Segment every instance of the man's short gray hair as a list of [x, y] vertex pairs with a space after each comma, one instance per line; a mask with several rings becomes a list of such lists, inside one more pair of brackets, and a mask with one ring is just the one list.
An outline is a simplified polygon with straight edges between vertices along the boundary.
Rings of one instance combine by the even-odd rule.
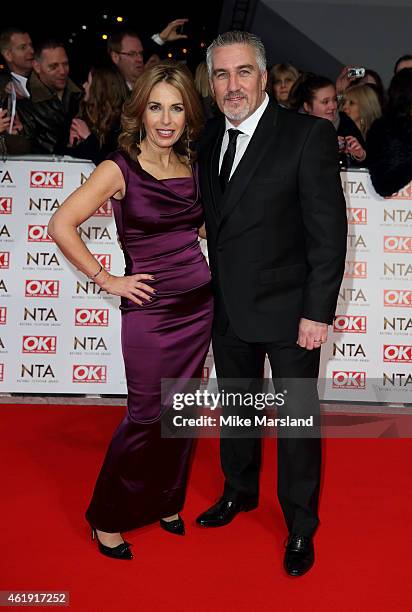
[[224, 47], [235, 44], [242, 44], [251, 46], [255, 50], [256, 59], [259, 69], [263, 73], [266, 69], [266, 55], [264, 46], [261, 39], [257, 36], [248, 32], [234, 30], [219, 34], [207, 49], [206, 55], [206, 59], [209, 77], [212, 77], [213, 67], [213, 50], [219, 47]]

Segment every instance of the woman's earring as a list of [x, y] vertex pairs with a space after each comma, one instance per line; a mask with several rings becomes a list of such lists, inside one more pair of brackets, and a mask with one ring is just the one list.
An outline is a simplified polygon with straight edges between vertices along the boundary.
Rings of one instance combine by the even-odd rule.
[[190, 136], [189, 127], [190, 126], [186, 125], [186, 131], [187, 149], [187, 153], [189, 164], [191, 161], [191, 157], [190, 140]]
[[142, 127], [140, 127], [139, 130], [139, 146], [141, 145], [142, 139]]

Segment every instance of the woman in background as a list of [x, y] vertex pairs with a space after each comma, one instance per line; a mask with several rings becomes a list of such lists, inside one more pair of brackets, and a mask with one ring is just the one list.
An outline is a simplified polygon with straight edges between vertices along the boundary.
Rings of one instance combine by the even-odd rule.
[[206, 120], [212, 119], [218, 115], [219, 111], [213, 100], [209, 85], [209, 80], [206, 62], [201, 62], [196, 69], [194, 80], [196, 89], [201, 99], [204, 115]]
[[351, 87], [346, 90], [344, 97], [343, 111], [357, 126], [365, 140], [368, 132], [374, 121], [382, 115], [382, 110], [378, 95], [373, 85], [365, 84], [359, 84]]
[[289, 94], [292, 87], [299, 77], [300, 73], [291, 63], [278, 63], [271, 68], [268, 75], [268, 81], [267, 90], [270, 96], [272, 96], [281, 106], [288, 107], [289, 105]]
[[123, 78], [115, 66], [109, 65], [92, 68], [84, 85], [85, 95], [80, 107], [79, 117], [74, 119], [71, 124], [69, 144], [69, 154], [77, 158], [90, 159], [97, 165], [117, 148], [117, 140], [120, 133], [120, 120], [123, 105], [128, 95], [128, 91]]
[[335, 84], [328, 77], [306, 73], [298, 79], [291, 90], [289, 99], [292, 107], [302, 112], [329, 120], [334, 126], [336, 130], [340, 154], [340, 159], [343, 166], [365, 166], [366, 154], [364, 141], [361, 132], [352, 120], [344, 113], [338, 111], [338, 104]]
[[378, 96], [380, 105], [383, 111], [386, 101], [386, 93], [381, 76], [375, 71], [371, 69], [365, 69], [365, 76], [359, 80], [357, 84], [365, 84], [372, 85], [375, 91]]

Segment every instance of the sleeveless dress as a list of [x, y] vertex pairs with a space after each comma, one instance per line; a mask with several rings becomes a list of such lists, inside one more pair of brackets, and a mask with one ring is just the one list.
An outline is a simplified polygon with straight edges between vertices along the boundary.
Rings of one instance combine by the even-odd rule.
[[198, 241], [198, 229], [204, 221], [195, 166], [192, 177], [157, 180], [123, 152], [117, 151], [107, 157], [119, 166], [126, 184], [126, 193], [122, 200], [112, 200], [116, 225], [125, 260], [125, 274], [148, 273], [155, 277], [154, 281], [143, 281], [155, 288], [157, 292], [151, 301], [140, 306], [125, 298], [121, 297], [122, 325], [122, 346], [128, 393], [127, 414], [115, 432], [102, 466], [86, 516], [91, 526], [106, 532], [126, 531], [177, 513], [183, 507], [192, 443], [191, 439], [161, 437], [161, 379], [200, 379], [210, 340], [213, 310], [210, 273]]

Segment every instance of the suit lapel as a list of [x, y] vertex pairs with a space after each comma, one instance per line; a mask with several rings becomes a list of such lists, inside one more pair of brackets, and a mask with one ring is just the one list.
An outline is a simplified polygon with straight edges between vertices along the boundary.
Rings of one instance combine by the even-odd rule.
[[[269, 146], [273, 144], [273, 139], [276, 135], [278, 115], [277, 107], [269, 103], [262, 116], [243, 156], [232, 176], [222, 197], [220, 222], [223, 222], [232, 212], [252, 178], [255, 171], [264, 157]], [[219, 183], [217, 179], [218, 187]]]

